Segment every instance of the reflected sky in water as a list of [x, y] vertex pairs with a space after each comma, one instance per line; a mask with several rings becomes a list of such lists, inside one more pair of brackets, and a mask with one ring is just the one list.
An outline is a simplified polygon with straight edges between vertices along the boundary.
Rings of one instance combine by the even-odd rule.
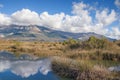
[[18, 60], [20, 59], [14, 60], [4, 60], [0, 59], [0, 80], [58, 80], [58, 77], [52, 72], [51, 67], [51, 61], [50, 59], [34, 60]]

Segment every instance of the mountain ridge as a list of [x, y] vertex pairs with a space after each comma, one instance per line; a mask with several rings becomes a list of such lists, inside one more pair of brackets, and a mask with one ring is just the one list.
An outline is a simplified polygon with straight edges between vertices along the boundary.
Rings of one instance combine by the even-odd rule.
[[85, 40], [89, 39], [90, 36], [94, 36], [98, 38], [106, 38], [113, 41], [114, 39], [108, 37], [102, 36], [104, 35], [97, 34], [93, 32], [83, 33], [77, 33], [67, 32], [63, 31], [55, 30], [42, 26], [33, 25], [25, 26], [13, 25], [9, 25], [11, 26], [1, 26], [0, 29], [0, 37], [4, 38], [5, 39], [25, 40], [33, 40], [48, 41], [62, 41], [67, 39], [70, 38], [81, 40]]

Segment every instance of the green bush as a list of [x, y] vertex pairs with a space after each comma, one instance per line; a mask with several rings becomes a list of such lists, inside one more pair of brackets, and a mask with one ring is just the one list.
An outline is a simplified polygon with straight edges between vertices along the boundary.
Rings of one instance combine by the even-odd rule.
[[113, 43], [104, 38], [100, 39], [97, 38], [93, 36], [91, 36], [88, 40], [83, 42], [82, 46], [84, 47], [82, 48], [89, 49], [108, 49], [113, 47], [115, 45]]

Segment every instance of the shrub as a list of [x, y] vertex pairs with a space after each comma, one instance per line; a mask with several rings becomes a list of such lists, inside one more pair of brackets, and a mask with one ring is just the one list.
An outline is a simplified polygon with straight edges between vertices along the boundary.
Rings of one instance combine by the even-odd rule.
[[88, 49], [108, 49], [112, 48], [115, 44], [112, 43], [114, 42], [111, 42], [104, 38], [100, 39], [97, 38], [93, 36], [91, 36], [88, 40], [83, 42], [82, 44], [83, 48]]

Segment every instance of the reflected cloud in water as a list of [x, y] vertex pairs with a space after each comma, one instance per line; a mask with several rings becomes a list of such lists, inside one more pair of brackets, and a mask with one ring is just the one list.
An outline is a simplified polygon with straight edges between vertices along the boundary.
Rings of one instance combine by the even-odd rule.
[[10, 61], [0, 60], [0, 72], [2, 72], [10, 68], [11, 64], [10, 66]]
[[37, 60], [35, 61], [23, 60], [12, 61], [6, 60], [0, 60], [0, 72], [3, 72], [9, 70], [14, 74], [22, 77], [25, 78], [29, 77], [29, 76], [37, 74], [39, 72], [44, 75], [45, 75], [49, 74], [47, 73], [51, 71], [51, 63], [50, 59], [45, 59], [41, 60]]

